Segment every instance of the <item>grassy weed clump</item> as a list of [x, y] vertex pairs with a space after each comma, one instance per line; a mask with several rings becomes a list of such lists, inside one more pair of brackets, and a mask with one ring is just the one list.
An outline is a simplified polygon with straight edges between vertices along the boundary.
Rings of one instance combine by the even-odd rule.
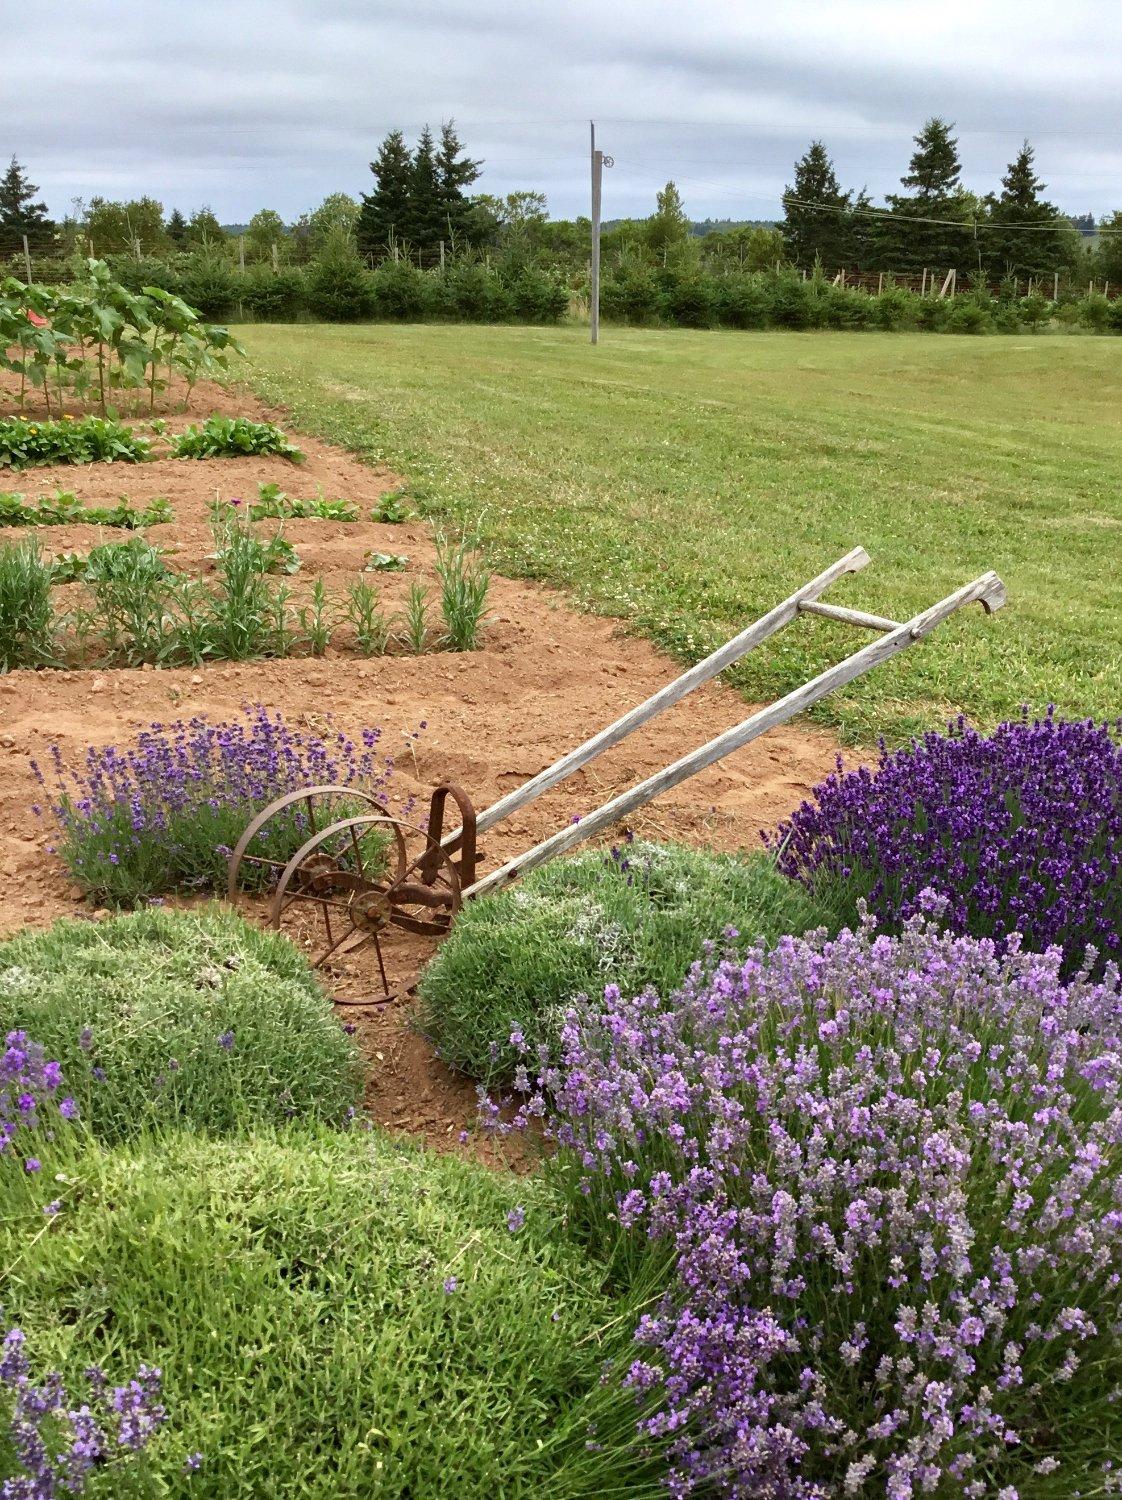
[[52, 661], [55, 651], [55, 619], [50, 593], [53, 577], [52, 565], [41, 558], [37, 543], [29, 538], [19, 543], [0, 545], [0, 674], [22, 667], [36, 667]]
[[107, 1143], [132, 1139], [157, 1126], [176, 1125], [213, 1133], [232, 1130], [246, 1123], [282, 1123], [295, 1118], [340, 1122], [361, 1096], [361, 1074], [356, 1052], [299, 952], [277, 934], [263, 931], [220, 907], [190, 913], [149, 910], [95, 924], [63, 922], [42, 933], [26, 932], [0, 946], [0, 1033], [23, 1030], [60, 1064], [67, 1089], [88, 1129]]
[[469, 651], [477, 649], [484, 616], [491, 574], [465, 537], [455, 544], [443, 536], [437, 536], [436, 572], [440, 585], [440, 601], [445, 630], [445, 644], [454, 651]]
[[[669, 994], [683, 979], [705, 944], [731, 925], [744, 939], [773, 941], [785, 933], [807, 931], [826, 917], [807, 893], [777, 873], [771, 858], [761, 855], [743, 859], [636, 840], [612, 851], [592, 850], [534, 871], [514, 888], [468, 903], [422, 979], [417, 1023], [450, 1065], [487, 1082], [510, 1079], [527, 1047], [555, 1043], [566, 1007], [579, 995], [597, 999], [609, 982], [631, 994], [651, 984]], [[525, 1043], [510, 1041], [519, 1032]]]
[[[68, 1186], [44, 1182], [37, 1201], [26, 1180], [0, 1223], [0, 1262], [20, 1266], [5, 1288], [6, 1309], [42, 1366], [56, 1366], [74, 1388], [91, 1363], [116, 1370], [139, 1358], [161, 1369], [167, 1418], [146, 1454], [154, 1486], [175, 1496], [306, 1496], [321, 1500], [436, 1500], [443, 1496], [653, 1497], [661, 1493], [656, 1444], [636, 1441], [634, 1398], [612, 1374], [629, 1364], [636, 1306], [604, 1295], [601, 1270], [567, 1241], [539, 1183], [390, 1142], [378, 1134], [293, 1128], [216, 1141], [180, 1133], [114, 1150], [92, 1144], [63, 1160]], [[42, 1201], [49, 1191], [59, 1203], [45, 1234]], [[183, 1476], [185, 1454], [202, 1454], [198, 1473]]]

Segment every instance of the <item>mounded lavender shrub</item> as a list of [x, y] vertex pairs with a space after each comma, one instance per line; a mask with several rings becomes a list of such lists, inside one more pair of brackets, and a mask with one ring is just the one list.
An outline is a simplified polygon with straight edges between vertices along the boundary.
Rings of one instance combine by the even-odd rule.
[[[202, 715], [168, 724], [152, 723], [131, 746], [90, 746], [81, 769], [69, 769], [57, 744], [50, 747], [50, 777], [34, 761], [32, 765], [61, 831], [57, 850], [75, 882], [102, 900], [122, 905], [173, 890], [225, 890], [228, 856], [253, 815], [274, 799], [305, 785], [329, 784], [360, 788], [386, 805], [395, 760], [379, 754], [380, 729], [364, 728], [356, 739], [336, 730], [325, 736], [299, 731], [260, 704], [247, 708], [240, 720], [214, 722]], [[285, 861], [310, 835], [303, 805], [269, 822], [250, 852]]]
[[1050, 710], [1044, 718], [1003, 723], [989, 736], [958, 720], [947, 735], [933, 733], [891, 754], [882, 746], [877, 768], [832, 774], [780, 829], [774, 839], [780, 869], [811, 887], [839, 886], [853, 904], [862, 896], [885, 929], [896, 930], [918, 910], [921, 891], [929, 887], [947, 898], [945, 921], [956, 931], [995, 938], [1001, 946], [1016, 931], [1026, 946], [1040, 951], [1059, 943], [1069, 971], [1081, 965], [1087, 943], [1095, 945], [1103, 960], [1122, 960], [1122, 744], [1117, 737], [1121, 728], [1058, 720]]
[[641, 1400], [640, 1429], [672, 1440], [671, 1491], [781, 1497], [957, 1495], [1015, 1497], [1118, 1493], [1109, 1468], [1122, 1450], [1122, 1003], [1116, 966], [1097, 984], [1083, 974], [1063, 983], [1058, 952], [1035, 954], [941, 931], [919, 915], [895, 939], [866, 928], [759, 947], [695, 973], [668, 1003], [651, 990], [629, 999], [609, 986], [600, 1016], [572, 1013], [560, 1065], [546, 1072], [528, 1113], [548, 1112], [589, 1222], [674, 1255], [670, 1290], [641, 1320], [629, 1380]]

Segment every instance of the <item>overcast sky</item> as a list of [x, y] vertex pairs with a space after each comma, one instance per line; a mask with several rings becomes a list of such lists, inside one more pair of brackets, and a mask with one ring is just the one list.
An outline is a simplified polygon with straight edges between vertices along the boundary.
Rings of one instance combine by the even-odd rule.
[[588, 118], [598, 120], [599, 144], [616, 159], [605, 183], [605, 217], [650, 212], [656, 187], [674, 177], [692, 217], [774, 217], [794, 160], [814, 135], [825, 139], [845, 185], [891, 192], [906, 165], [912, 135], [928, 114], [942, 113], [956, 121], [967, 187], [989, 191], [1027, 133], [1053, 200], [1070, 212], [1122, 207], [1122, 5], [1114, 0], [809, 0], [565, 0], [112, 0], [55, 0], [47, 6], [0, 0], [4, 56], [0, 155], [17, 154], [59, 217], [74, 197], [151, 195], [186, 212], [208, 203], [224, 222], [242, 221], [264, 205], [291, 219], [335, 190], [357, 194], [371, 185], [368, 163], [384, 132], [454, 117], [473, 155], [486, 160], [479, 191], [542, 188], [556, 218], [587, 210]]

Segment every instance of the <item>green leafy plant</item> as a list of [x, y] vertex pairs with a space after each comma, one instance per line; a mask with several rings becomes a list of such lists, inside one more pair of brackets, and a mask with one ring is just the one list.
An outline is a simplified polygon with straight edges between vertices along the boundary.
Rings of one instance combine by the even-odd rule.
[[74, 493], [59, 490], [55, 495], [27, 503], [22, 494], [0, 492], [0, 526], [47, 526], [80, 523], [102, 525], [126, 529], [134, 529], [171, 522], [175, 518], [170, 502], [166, 497], [155, 497], [145, 508], [133, 506], [124, 496], [115, 506], [101, 507], [85, 506]]
[[125, 577], [139, 564], [145, 571], [155, 576], [166, 577], [168, 573], [161, 551], [137, 537], [126, 541], [105, 543], [92, 548], [88, 554], [73, 552], [57, 556], [52, 563], [53, 581], [57, 584], [73, 582], [89, 582], [106, 579], [115, 580]]
[[41, 558], [37, 543], [29, 537], [18, 543], [0, 544], [0, 674], [22, 667], [36, 667], [53, 662], [55, 658], [55, 619], [51, 599], [52, 567]]
[[260, 930], [223, 907], [188, 913], [150, 909], [97, 924], [68, 922], [0, 944], [0, 1023], [4, 1030], [23, 1029], [61, 1063], [69, 1094], [78, 1101], [81, 1118], [99, 1139], [110, 1142], [135, 1138], [155, 1126], [183, 1125], [214, 1133], [254, 1122], [282, 1124], [291, 1117], [340, 1122], [361, 1097], [361, 1073], [355, 1048], [334, 1018], [330, 1004], [299, 952], [280, 936]]
[[345, 522], [357, 522], [360, 518], [357, 507], [351, 502], [341, 499], [331, 499], [320, 496], [309, 499], [293, 499], [274, 482], [259, 484], [257, 500], [250, 505], [250, 516], [252, 520], [270, 519], [320, 519]]
[[93, 416], [72, 420], [37, 422], [18, 417], [0, 418], [0, 467], [19, 469], [55, 464], [105, 462], [142, 462], [152, 457], [148, 439], [117, 421]]
[[207, 459], [215, 457], [264, 455], [279, 456], [297, 463], [303, 461], [304, 455], [277, 426], [267, 422], [256, 422], [249, 419], [212, 416], [200, 425], [193, 425], [171, 439], [170, 448], [172, 457], [187, 459]]
[[403, 571], [407, 567], [409, 560], [407, 556], [399, 554], [390, 554], [377, 551], [372, 551], [365, 554], [364, 567], [365, 571]]
[[394, 492], [383, 496], [371, 509], [371, 520], [381, 523], [398, 524], [414, 519], [413, 513], [404, 502], [401, 492]]
[[103, 657], [111, 663], [133, 666], [160, 660], [174, 648], [174, 622], [170, 613], [173, 593], [161, 552], [139, 538], [128, 542], [100, 549], [92, 567], [87, 565], [84, 581], [93, 598], [93, 619], [100, 632]]
[[477, 649], [485, 612], [491, 575], [478, 555], [463, 536], [456, 544], [441, 535], [436, 538], [437, 554], [435, 567], [441, 588], [440, 602], [446, 633], [446, 643], [453, 651], [469, 651]]

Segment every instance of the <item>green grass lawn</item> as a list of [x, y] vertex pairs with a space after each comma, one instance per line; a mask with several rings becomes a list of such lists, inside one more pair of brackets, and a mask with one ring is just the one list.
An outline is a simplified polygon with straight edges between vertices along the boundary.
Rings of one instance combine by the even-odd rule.
[[[815, 711], [853, 741], [935, 727], [960, 709], [983, 723], [1053, 701], [1067, 714], [1115, 715], [1122, 685], [1122, 345], [1112, 340], [1061, 336], [976, 338], [929, 335], [700, 333], [608, 329], [596, 350], [580, 328], [289, 325], [244, 328], [258, 390], [287, 404], [296, 423], [401, 471], [425, 511], [477, 526], [499, 568], [566, 586], [583, 606], [620, 616], [684, 659], [696, 659], [858, 542], [872, 554], [873, 566], [829, 596], [902, 620], [991, 566], [1009, 585], [1010, 606], [990, 620], [973, 610]], [[731, 674], [750, 699], [787, 691], [868, 636], [803, 618]]]

